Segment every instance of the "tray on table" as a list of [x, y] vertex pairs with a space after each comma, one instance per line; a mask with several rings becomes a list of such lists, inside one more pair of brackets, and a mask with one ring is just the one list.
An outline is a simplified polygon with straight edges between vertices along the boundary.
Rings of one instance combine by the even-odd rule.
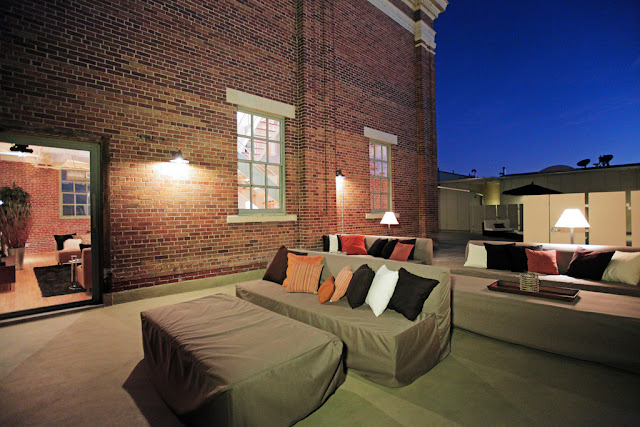
[[499, 280], [487, 286], [489, 290], [494, 291], [518, 294], [527, 296], [571, 302], [575, 300], [579, 290], [569, 288], [545, 286], [540, 286], [539, 292], [532, 292], [520, 290], [519, 283]]

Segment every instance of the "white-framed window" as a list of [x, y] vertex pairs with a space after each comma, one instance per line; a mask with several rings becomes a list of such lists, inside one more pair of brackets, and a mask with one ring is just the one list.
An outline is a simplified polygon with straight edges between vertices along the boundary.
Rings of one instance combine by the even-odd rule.
[[238, 208], [239, 214], [274, 213], [284, 213], [284, 118], [244, 109], [239, 109], [237, 113], [237, 164]]
[[392, 202], [391, 160], [391, 145], [377, 141], [370, 140], [369, 145], [370, 186], [371, 200], [371, 212], [383, 212], [391, 210]]
[[90, 177], [88, 171], [80, 170], [60, 170], [60, 214], [62, 218], [86, 218], [90, 216]]

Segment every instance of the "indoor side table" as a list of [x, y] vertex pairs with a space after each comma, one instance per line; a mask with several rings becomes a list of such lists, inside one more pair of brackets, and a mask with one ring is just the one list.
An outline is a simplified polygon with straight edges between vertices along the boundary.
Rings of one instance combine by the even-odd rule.
[[69, 290], [76, 291], [85, 289], [78, 283], [77, 279], [77, 266], [83, 262], [80, 258], [76, 258], [69, 261], [71, 265], [72, 270], [71, 271], [71, 285], [69, 286]]
[[0, 292], [10, 291], [14, 290], [15, 278], [15, 260], [11, 257], [0, 258], [6, 264], [0, 267]]

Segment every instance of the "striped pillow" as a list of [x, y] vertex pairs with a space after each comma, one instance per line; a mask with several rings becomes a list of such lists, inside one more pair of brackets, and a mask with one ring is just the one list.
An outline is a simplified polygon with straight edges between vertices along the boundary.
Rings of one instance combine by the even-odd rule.
[[290, 261], [288, 270], [290, 270], [290, 274], [287, 278], [289, 281], [288, 286], [285, 288], [287, 292], [296, 292], [317, 293], [319, 282], [324, 265], [322, 264], [313, 264]]
[[288, 260], [288, 264], [286, 272], [286, 276], [282, 284], [286, 288], [290, 283], [289, 277], [291, 273], [291, 268], [292, 262], [304, 263], [313, 264], [321, 264], [323, 257], [322, 255], [315, 256], [297, 255], [290, 252], [287, 255]]
[[353, 274], [351, 270], [351, 266], [347, 265], [342, 269], [340, 271], [336, 277], [335, 282], [335, 290], [330, 300], [332, 302], [336, 302], [345, 295]]

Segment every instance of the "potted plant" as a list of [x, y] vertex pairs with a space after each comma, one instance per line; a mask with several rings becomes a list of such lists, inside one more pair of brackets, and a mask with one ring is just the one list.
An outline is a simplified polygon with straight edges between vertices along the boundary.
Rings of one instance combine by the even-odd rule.
[[4, 242], [9, 246], [9, 255], [15, 257], [15, 265], [18, 270], [22, 269], [24, 258], [25, 247], [31, 230], [31, 208], [30, 195], [20, 187], [19, 188], [14, 182], [13, 187], [4, 187], [0, 188], [0, 229]]

